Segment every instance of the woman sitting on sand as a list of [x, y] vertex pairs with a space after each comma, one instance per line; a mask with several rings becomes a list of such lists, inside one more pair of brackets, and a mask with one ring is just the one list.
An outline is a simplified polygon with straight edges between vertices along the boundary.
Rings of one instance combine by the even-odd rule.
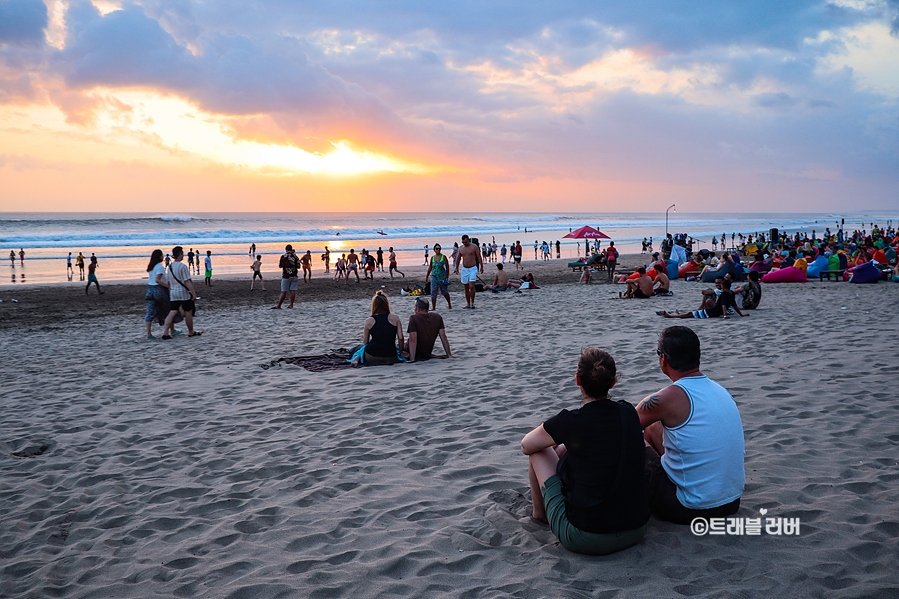
[[521, 442], [522, 452], [529, 457], [529, 479], [533, 504], [533, 518], [549, 524], [563, 546], [574, 552], [596, 555], [608, 554], [634, 545], [644, 536], [649, 515], [644, 476], [645, 453], [643, 436], [638, 416], [633, 406], [625, 401], [615, 402], [609, 399], [608, 392], [618, 380], [614, 359], [604, 350], [589, 347], [580, 357], [575, 380], [581, 391], [582, 406], [574, 411], [563, 410], [526, 435]]
[[372, 299], [371, 310], [371, 316], [365, 320], [363, 335], [364, 354], [354, 356], [352, 360], [353, 365], [358, 365], [360, 356], [363, 363], [390, 363], [399, 361], [400, 356], [398, 348], [404, 347], [404, 340], [401, 321], [399, 317], [390, 311], [389, 300], [382, 290], [378, 290]]

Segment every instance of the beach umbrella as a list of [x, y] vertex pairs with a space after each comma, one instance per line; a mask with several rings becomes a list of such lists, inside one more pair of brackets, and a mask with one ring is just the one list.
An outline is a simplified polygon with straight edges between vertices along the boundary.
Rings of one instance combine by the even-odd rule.
[[611, 238], [595, 228], [588, 226], [584, 226], [564, 236], [564, 238], [587, 239], [611, 239]]

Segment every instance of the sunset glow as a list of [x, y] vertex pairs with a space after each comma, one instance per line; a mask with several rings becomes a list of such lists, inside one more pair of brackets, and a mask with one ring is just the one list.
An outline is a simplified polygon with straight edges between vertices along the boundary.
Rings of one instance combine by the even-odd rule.
[[725, 201], [735, 209], [800, 210], [805, 205], [836, 210], [857, 199], [874, 208], [894, 205], [899, 184], [899, 16], [886, 2], [845, 0], [762, 7], [713, 3], [703, 7], [563, 3], [549, 14], [534, 7], [466, 7], [464, 17], [450, 9], [358, 4], [291, 7], [222, 5], [187, 0], [176, 9], [127, 1], [0, 0], [0, 211], [28, 205], [35, 210], [120, 209], [122, 199], [179, 198], [202, 210], [245, 210], [250, 197], [256, 210], [309, 209], [477, 210], [620, 209], [655, 210], [672, 202], [698, 212]]

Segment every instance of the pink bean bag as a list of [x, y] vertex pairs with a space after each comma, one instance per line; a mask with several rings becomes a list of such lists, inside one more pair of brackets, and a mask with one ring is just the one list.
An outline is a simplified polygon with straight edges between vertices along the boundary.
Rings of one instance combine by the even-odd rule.
[[806, 272], [800, 268], [791, 266], [772, 272], [770, 272], [761, 277], [761, 281], [765, 283], [807, 282]]

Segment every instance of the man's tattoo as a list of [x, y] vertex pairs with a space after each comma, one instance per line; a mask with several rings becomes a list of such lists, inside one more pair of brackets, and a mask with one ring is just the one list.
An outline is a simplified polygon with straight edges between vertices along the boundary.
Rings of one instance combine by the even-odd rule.
[[660, 398], [660, 394], [655, 394], [650, 396], [645, 399], [638, 405], [637, 409], [647, 412], [653, 411], [658, 404]]

